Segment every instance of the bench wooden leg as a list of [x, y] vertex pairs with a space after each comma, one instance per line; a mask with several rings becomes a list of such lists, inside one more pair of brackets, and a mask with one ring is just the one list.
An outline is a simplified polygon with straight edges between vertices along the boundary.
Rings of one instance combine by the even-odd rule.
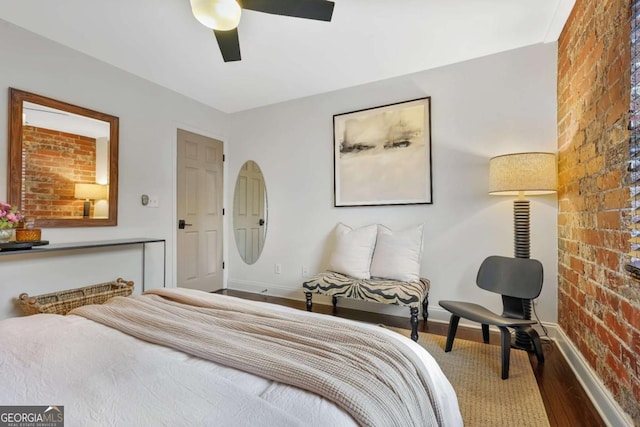
[[307, 292], [305, 293], [306, 299], [306, 307], [307, 311], [312, 311], [312, 294], [311, 292]]
[[332, 302], [334, 310], [336, 309], [337, 303], [337, 298], [336, 296], [332, 296]]
[[425, 297], [422, 302], [423, 316], [423, 318], [426, 324], [428, 317], [428, 297]]
[[411, 319], [411, 328], [412, 326], [411, 334], [411, 338], [412, 340], [417, 342], [418, 338], [418, 314], [419, 310], [418, 307], [410, 307]]

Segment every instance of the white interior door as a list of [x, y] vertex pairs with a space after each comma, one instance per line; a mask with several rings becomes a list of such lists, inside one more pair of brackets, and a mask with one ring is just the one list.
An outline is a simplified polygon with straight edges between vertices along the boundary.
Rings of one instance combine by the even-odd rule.
[[260, 255], [264, 244], [266, 217], [266, 199], [264, 178], [260, 169], [254, 161], [247, 161], [241, 168], [237, 179], [234, 198], [234, 227], [235, 239], [240, 255], [247, 264], [254, 264]]
[[177, 215], [179, 219], [177, 237], [177, 286], [212, 292], [222, 288], [223, 284], [222, 258], [223, 202], [223, 142], [182, 130], [178, 130], [177, 139], [178, 143], [177, 170]]

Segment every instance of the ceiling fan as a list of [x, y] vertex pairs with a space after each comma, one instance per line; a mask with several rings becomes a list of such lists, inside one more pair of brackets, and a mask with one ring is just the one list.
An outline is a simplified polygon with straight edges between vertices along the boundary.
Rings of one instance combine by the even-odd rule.
[[334, 5], [334, 1], [318, 0], [190, 0], [192, 11], [198, 21], [214, 31], [224, 62], [237, 61], [241, 60], [239, 41], [237, 28], [240, 18], [242, 9], [250, 10], [279, 15], [325, 21], [331, 21]]

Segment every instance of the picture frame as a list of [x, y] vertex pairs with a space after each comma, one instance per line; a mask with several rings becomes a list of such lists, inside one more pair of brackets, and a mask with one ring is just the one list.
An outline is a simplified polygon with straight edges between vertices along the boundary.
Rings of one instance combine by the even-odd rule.
[[339, 114], [333, 115], [334, 151], [334, 207], [432, 204], [431, 119], [431, 96], [417, 99]]

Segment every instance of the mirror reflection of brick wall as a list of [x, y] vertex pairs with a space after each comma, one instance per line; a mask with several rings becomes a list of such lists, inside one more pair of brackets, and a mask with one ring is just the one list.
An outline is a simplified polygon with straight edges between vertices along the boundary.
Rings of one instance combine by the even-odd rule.
[[25, 184], [22, 200], [29, 200], [21, 208], [27, 219], [34, 216], [41, 217], [83, 217], [83, 200], [74, 199], [74, 183], [95, 183], [96, 163], [96, 139], [88, 137], [42, 128], [25, 125], [23, 129], [23, 158], [28, 164], [23, 164], [23, 180]]

